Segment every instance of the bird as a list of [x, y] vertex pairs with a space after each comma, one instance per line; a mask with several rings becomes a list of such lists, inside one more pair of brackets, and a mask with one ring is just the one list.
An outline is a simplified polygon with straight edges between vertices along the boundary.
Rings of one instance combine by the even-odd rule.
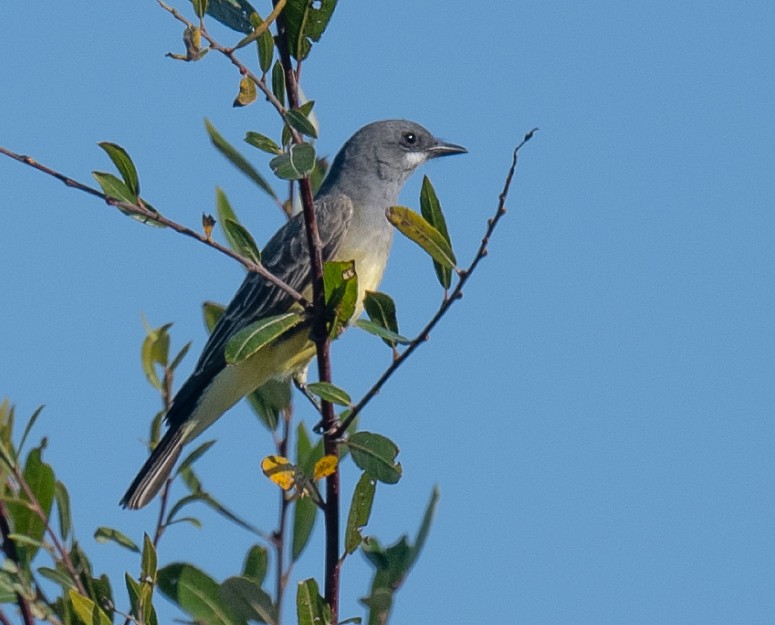
[[[289, 379], [304, 372], [315, 353], [315, 345], [309, 336], [310, 328], [302, 324], [238, 364], [227, 364], [224, 351], [229, 339], [242, 329], [261, 319], [287, 312], [298, 306], [293, 297], [255, 272], [249, 272], [214, 328], [192, 373], [175, 395], [165, 417], [167, 429], [120, 501], [122, 508], [141, 509], [154, 498], [169, 477], [184, 446], [198, 436], [243, 397], [272, 379]], [[362, 314], [365, 292], [377, 290], [386, 266], [392, 242], [393, 227], [386, 218], [386, 209], [397, 204], [401, 188], [416, 169], [429, 159], [468, 152], [462, 146], [439, 140], [418, 123], [406, 120], [384, 120], [371, 123], [359, 129], [338, 152], [314, 200], [314, 206], [324, 261], [353, 261], [358, 285], [357, 305], [350, 321]], [[262, 263], [266, 269], [308, 299], [311, 293], [311, 267], [303, 215], [297, 212], [270, 239], [262, 254]]]

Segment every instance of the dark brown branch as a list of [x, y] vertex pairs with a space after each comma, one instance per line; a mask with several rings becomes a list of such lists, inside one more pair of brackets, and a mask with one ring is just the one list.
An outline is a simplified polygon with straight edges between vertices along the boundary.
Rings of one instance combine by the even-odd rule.
[[348, 415], [331, 435], [336, 438], [340, 438], [349, 426], [365, 407], [380, 391], [384, 385], [401, 365], [408, 359], [417, 348], [429, 338], [430, 333], [455, 302], [463, 296], [463, 288], [478, 264], [488, 253], [487, 247], [491, 237], [500, 219], [506, 212], [505, 204], [516, 168], [518, 159], [518, 152], [533, 136], [538, 129], [536, 128], [526, 134], [522, 141], [514, 149], [512, 162], [505, 181], [494, 216], [488, 219], [486, 231], [477, 252], [468, 268], [460, 271], [458, 282], [448, 297], [446, 297], [437, 311], [417, 336], [391, 364], [375, 383], [352, 409]]
[[[313, 294], [313, 326], [311, 335], [315, 343], [319, 379], [324, 382], [331, 382], [332, 378], [330, 355], [330, 342], [325, 315], [325, 295], [324, 291], [322, 247], [317, 224], [309, 178], [306, 176], [298, 182], [306, 228], [307, 239], [310, 253]], [[339, 506], [340, 491], [339, 472], [338, 467], [326, 480], [326, 498], [324, 511], [326, 543], [325, 562], [325, 598], [331, 609], [332, 621], [338, 623], [340, 561], [339, 556]], [[277, 33], [277, 46], [284, 72], [289, 107], [294, 109], [299, 107], [297, 76], [292, 65], [284, 16], [281, 12], [276, 19]], [[331, 402], [321, 401], [321, 407], [324, 431], [331, 431], [335, 428], [336, 416]], [[338, 457], [338, 447], [335, 438], [325, 436], [324, 441], [324, 454]], [[294, 131], [294, 142], [301, 142], [301, 137]]]
[[306, 308], [310, 304], [296, 290], [272, 274], [262, 265], [254, 262], [238, 254], [201, 233], [176, 222], [150, 209], [142, 203], [133, 204], [110, 197], [99, 190], [77, 181], [38, 162], [30, 156], [19, 154], [0, 146], [0, 153], [40, 171], [61, 181], [67, 186], [81, 191], [102, 199], [108, 204], [167, 227], [181, 234], [194, 239], [216, 250], [240, 263], [248, 270], [257, 273], [292, 297], [302, 306]]

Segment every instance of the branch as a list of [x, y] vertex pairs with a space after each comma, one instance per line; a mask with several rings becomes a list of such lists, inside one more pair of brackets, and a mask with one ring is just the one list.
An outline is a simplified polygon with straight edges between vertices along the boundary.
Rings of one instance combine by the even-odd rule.
[[464, 286], [480, 262], [488, 253], [487, 248], [491, 237], [499, 221], [506, 212], [505, 204], [516, 168], [518, 159], [518, 152], [533, 136], [538, 129], [535, 128], [526, 134], [522, 141], [517, 145], [513, 152], [512, 162], [505, 181], [494, 216], [488, 219], [485, 234], [477, 251], [469, 267], [459, 271], [459, 280], [450, 295], [446, 297], [437, 311], [417, 336], [383, 373], [377, 381], [351, 410], [347, 416], [330, 436], [339, 439], [363, 409], [380, 391], [383, 386], [420, 345], [428, 339], [431, 331], [456, 301], [462, 298]]
[[134, 204], [118, 200], [109, 196], [97, 189], [77, 181], [38, 162], [29, 156], [19, 154], [0, 146], [0, 153], [40, 171], [61, 181], [67, 186], [73, 188], [102, 199], [108, 204], [167, 227], [181, 234], [194, 239], [218, 251], [242, 264], [247, 270], [257, 273], [274, 285], [286, 292], [303, 307], [307, 308], [309, 304], [303, 296], [290, 286], [267, 270], [262, 264], [256, 263], [240, 255], [203, 234], [191, 229], [168, 218], [140, 203]]
[[[313, 297], [313, 315], [311, 336], [315, 343], [319, 380], [331, 383], [330, 339], [325, 316], [325, 294], [324, 289], [322, 247], [317, 224], [309, 177], [298, 180], [310, 256]], [[326, 497], [324, 509], [325, 529], [325, 600], [330, 605], [332, 622], [338, 622], [340, 562], [338, 557], [340, 527], [339, 508], [340, 490], [339, 471], [338, 467], [326, 480]], [[284, 16], [281, 12], [276, 21], [278, 35], [276, 43], [284, 73], [289, 107], [294, 109], [299, 107], [297, 76], [293, 68], [289, 51], [287, 32]], [[328, 432], [335, 427], [336, 417], [333, 405], [324, 399], [321, 403], [323, 429]], [[324, 435], [324, 453], [338, 458], [339, 454], [336, 438]], [[299, 144], [303, 139], [291, 128], [294, 142]], [[273, 0], [275, 9], [281, 2]]]

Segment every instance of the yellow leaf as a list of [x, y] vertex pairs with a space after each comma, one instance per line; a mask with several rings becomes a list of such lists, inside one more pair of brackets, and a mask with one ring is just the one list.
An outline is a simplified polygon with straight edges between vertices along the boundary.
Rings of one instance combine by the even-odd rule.
[[263, 459], [261, 465], [263, 473], [272, 481], [284, 490], [288, 490], [295, 484], [295, 478], [296, 468], [286, 457], [275, 455], [270, 455]]
[[233, 107], [240, 107], [249, 105], [256, 100], [257, 92], [255, 83], [248, 77], [244, 76], [240, 81], [239, 91], [237, 96], [233, 103]]
[[325, 455], [315, 463], [313, 474], [315, 480], [331, 475], [335, 470], [338, 464], [338, 458], [333, 455]]

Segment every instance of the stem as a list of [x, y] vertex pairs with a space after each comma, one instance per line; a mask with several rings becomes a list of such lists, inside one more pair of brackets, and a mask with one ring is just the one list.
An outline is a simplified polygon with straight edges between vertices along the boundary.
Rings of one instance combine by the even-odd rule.
[[[281, 607], [287, 580], [287, 575], [285, 571], [284, 556], [285, 535], [287, 515], [290, 503], [284, 491], [280, 488], [280, 514], [277, 531], [275, 533], [273, 542], [276, 550], [276, 611], [279, 616], [281, 613]], [[282, 437], [277, 446], [278, 455], [287, 457], [290, 434], [290, 428], [291, 414], [289, 409], [283, 409], [283, 418], [284, 424]]]
[[[305, 176], [299, 183], [299, 188], [305, 221], [307, 240], [310, 254], [313, 295], [313, 316], [311, 337], [315, 341], [319, 380], [331, 383], [330, 341], [325, 315], [325, 297], [323, 279], [323, 267], [322, 248], [315, 214], [314, 205], [309, 178]], [[340, 491], [339, 468], [326, 478], [325, 528], [326, 542], [325, 565], [325, 598], [331, 609], [333, 623], [338, 623], [339, 583], [339, 497]], [[288, 38], [284, 16], [281, 12], [276, 19], [277, 33], [277, 47], [285, 75], [286, 91], [290, 108], [299, 108], [297, 76], [294, 71], [288, 46]], [[334, 429], [336, 421], [333, 405], [329, 402], [322, 401], [323, 431], [330, 431]], [[336, 438], [324, 436], [324, 454], [338, 456], [338, 448]], [[294, 142], [301, 142], [301, 137], [294, 131]]]

